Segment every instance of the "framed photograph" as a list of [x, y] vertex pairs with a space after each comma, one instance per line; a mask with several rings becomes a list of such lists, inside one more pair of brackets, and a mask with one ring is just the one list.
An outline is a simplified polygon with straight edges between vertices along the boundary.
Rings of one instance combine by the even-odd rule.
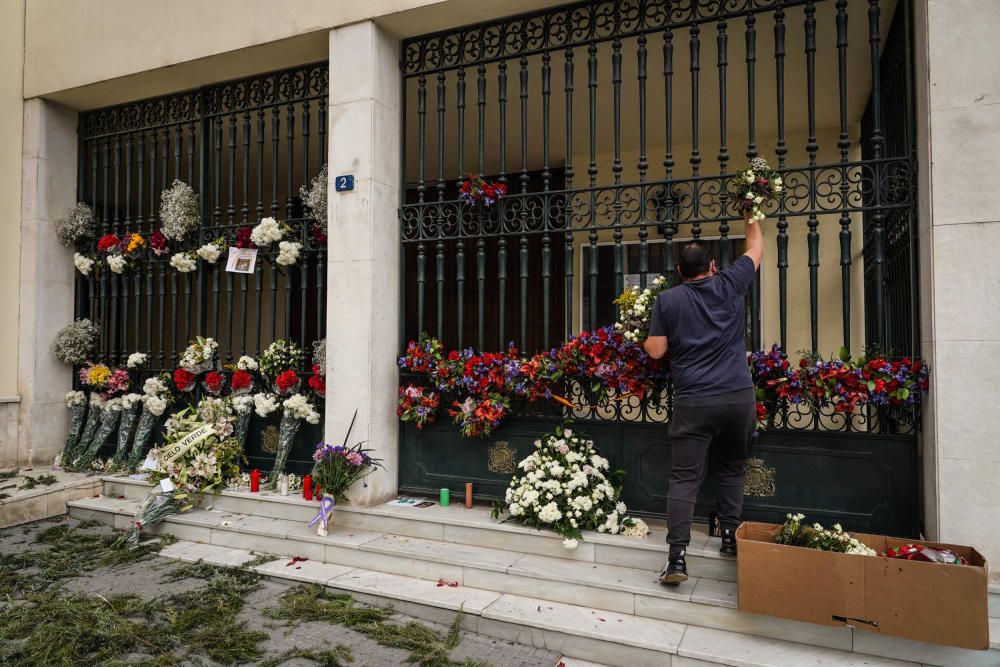
[[227, 262], [226, 271], [235, 273], [250, 274], [254, 273], [255, 265], [256, 261], [257, 249], [230, 247]]

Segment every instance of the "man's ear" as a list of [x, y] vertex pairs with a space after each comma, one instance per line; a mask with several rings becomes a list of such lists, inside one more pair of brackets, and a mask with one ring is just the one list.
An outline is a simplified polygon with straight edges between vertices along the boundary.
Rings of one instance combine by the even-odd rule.
[[682, 272], [680, 265], [675, 265], [675, 270], [678, 276], [681, 280], [682, 282], [684, 279], [684, 275]]
[[710, 275], [715, 275], [718, 273], [718, 269], [716, 260], [714, 258], [710, 260], [709, 271]]

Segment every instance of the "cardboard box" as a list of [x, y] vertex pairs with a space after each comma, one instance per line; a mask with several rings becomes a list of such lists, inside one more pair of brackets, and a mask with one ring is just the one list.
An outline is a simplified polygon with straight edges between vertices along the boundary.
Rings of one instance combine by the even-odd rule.
[[780, 529], [780, 525], [748, 522], [738, 528], [738, 605], [742, 611], [832, 626], [849, 626], [879, 634], [979, 650], [989, 649], [987, 580], [988, 566], [982, 555], [970, 547], [855, 533], [855, 537], [880, 554], [889, 548], [912, 543], [948, 549], [969, 560], [970, 565], [951, 565], [828, 552], [814, 549], [775, 544], [774, 540]]

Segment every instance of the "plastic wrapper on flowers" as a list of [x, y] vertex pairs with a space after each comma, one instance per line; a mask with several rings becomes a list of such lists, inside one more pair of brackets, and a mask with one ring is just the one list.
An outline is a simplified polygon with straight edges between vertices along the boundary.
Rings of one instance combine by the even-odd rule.
[[80, 391], [72, 391], [66, 394], [67, 405], [70, 410], [70, 423], [67, 437], [61, 457], [61, 461], [68, 463], [78, 443], [87, 413], [87, 399], [84, 393]]
[[137, 511], [135, 521], [132, 526], [125, 530], [113, 544], [114, 548], [135, 548], [138, 544], [141, 533], [143, 529], [161, 522], [169, 516], [192, 510], [193, 506], [189, 501], [189, 495], [181, 490], [167, 493], [151, 493]]
[[107, 401], [101, 411], [99, 428], [96, 433], [72, 462], [72, 468], [81, 470], [88, 469], [92, 461], [102, 446], [115, 431], [122, 413], [121, 399], [112, 399]]
[[140, 396], [136, 394], [129, 394], [122, 398], [122, 410], [118, 432], [118, 439], [116, 451], [111, 463], [112, 470], [120, 470], [128, 458], [129, 454], [129, 444], [134, 431], [135, 425], [141, 410]]
[[144, 401], [139, 421], [128, 458], [126, 468], [131, 471], [136, 470], [142, 459], [144, 453], [151, 441], [155, 427], [160, 416], [151, 412], [148, 404]]
[[236, 415], [235, 435], [241, 452], [245, 449], [245, 444], [255, 405], [253, 397], [248, 395], [233, 396], [231, 400], [233, 410]]
[[63, 460], [64, 467], [69, 465], [81, 452], [87, 445], [97, 432], [103, 408], [104, 402], [96, 393], [90, 395], [89, 406], [86, 421], [83, 430], [78, 440], [71, 451], [67, 452]]
[[279, 429], [279, 444], [276, 456], [274, 467], [268, 477], [268, 488], [273, 490], [277, 488], [280, 474], [283, 474], [292, 445], [297, 434], [301, 424], [301, 420], [295, 417], [286, 411], [282, 416]]

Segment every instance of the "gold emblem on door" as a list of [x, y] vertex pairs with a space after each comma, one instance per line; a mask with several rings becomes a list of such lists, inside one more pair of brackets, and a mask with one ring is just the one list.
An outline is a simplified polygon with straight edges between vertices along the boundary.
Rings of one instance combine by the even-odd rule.
[[776, 495], [775, 478], [775, 469], [771, 467], [767, 467], [762, 459], [756, 458], [751, 458], [746, 461], [744, 495], [750, 497], [770, 497]]
[[488, 449], [488, 471], [498, 474], [513, 474], [516, 469], [516, 459], [517, 451], [509, 446], [508, 442], [504, 441], [497, 441]]

